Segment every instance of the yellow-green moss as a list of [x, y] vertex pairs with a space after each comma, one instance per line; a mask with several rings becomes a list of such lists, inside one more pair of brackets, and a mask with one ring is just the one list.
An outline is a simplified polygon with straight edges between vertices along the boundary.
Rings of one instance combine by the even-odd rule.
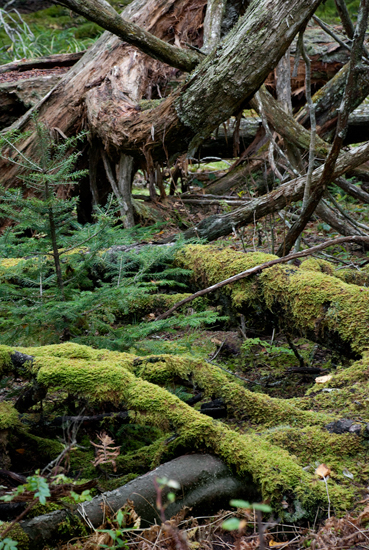
[[[6, 537], [18, 542], [17, 550], [27, 550], [32, 547], [30, 547], [30, 542], [28, 537], [19, 524], [15, 524], [12, 528], [10, 532], [6, 536]], [[4, 522], [0, 527], [0, 535], [8, 527], [10, 523]]]
[[334, 268], [332, 264], [325, 260], [321, 259], [310, 257], [302, 261], [300, 268], [302, 270], [319, 272], [329, 274], [327, 275], [335, 276], [334, 272]]
[[[125, 367], [134, 368], [133, 362], [128, 355], [114, 352], [88, 350], [83, 346], [59, 345], [61, 346], [48, 346], [48, 352], [55, 355], [38, 355], [35, 362], [38, 381], [47, 387], [64, 389], [72, 393], [83, 395], [92, 400], [109, 400], [117, 403], [123, 402], [128, 409], [168, 421], [178, 433], [180, 442], [192, 448], [207, 448], [221, 457], [241, 474], [250, 474], [261, 487], [265, 496], [279, 501], [284, 490], [298, 491], [301, 483], [305, 487], [310, 484], [311, 478], [286, 451], [262, 440], [255, 434], [240, 435], [223, 424], [215, 421], [190, 407], [166, 390], [137, 377]], [[241, 404], [241, 400], [245, 400], [245, 394], [240, 394], [241, 387], [229, 381], [215, 367], [211, 382], [220, 386], [225, 383], [224, 390], [228, 398]], [[247, 397], [261, 400], [266, 409], [274, 406], [273, 399], [248, 392]], [[186, 360], [181, 357], [181, 373], [186, 368], [188, 373], [191, 367], [186, 366]], [[208, 388], [207, 373], [203, 371], [203, 385]], [[175, 363], [180, 358], [172, 358], [171, 370], [173, 371]], [[304, 411], [302, 415], [313, 419], [313, 415]], [[87, 359], [75, 358], [77, 356], [91, 357]], [[101, 360], [96, 359], [96, 354], [104, 358]], [[196, 362], [191, 365], [195, 372]], [[299, 412], [296, 408], [295, 414], [298, 418]], [[273, 411], [278, 413], [278, 406]], [[324, 491], [319, 498], [324, 498]], [[280, 416], [286, 417], [286, 412]]]
[[38, 503], [32, 507], [30, 511], [27, 515], [27, 519], [29, 519], [42, 515], [50, 513], [54, 511], [59, 510], [65, 508], [64, 504], [59, 504], [55, 502], [48, 502], [44, 505]]
[[259, 278], [263, 291], [263, 298], [267, 307], [271, 310], [276, 303], [284, 309], [283, 316], [303, 332], [307, 329], [324, 333], [324, 329], [328, 329], [333, 332], [337, 332], [343, 341], [349, 343], [353, 351], [359, 354], [369, 347], [369, 333], [367, 328], [369, 323], [369, 289], [347, 284], [334, 277], [321, 273], [301, 270], [288, 266], [277, 265], [263, 272]]
[[33, 445], [37, 448], [37, 454], [41, 459], [45, 460], [49, 460], [54, 459], [62, 452], [64, 448], [63, 444], [57, 441], [45, 438], [40, 437], [29, 433], [24, 430], [22, 432], [22, 438], [29, 441]]
[[4, 429], [13, 428], [19, 425], [19, 421], [18, 412], [11, 403], [3, 401], [4, 402], [0, 402], [0, 430]]
[[12, 366], [11, 356], [12, 352], [12, 350], [9, 346], [0, 345], [0, 376], [10, 370]]
[[[276, 256], [259, 252], [246, 254], [223, 248], [213, 245], [206, 246], [202, 245], [189, 245], [178, 253], [176, 260], [179, 264], [193, 271], [193, 275], [195, 280], [200, 282], [203, 287], [209, 286], [255, 266], [276, 258]], [[238, 307], [245, 303], [252, 303], [258, 296], [258, 291], [257, 286], [252, 279], [245, 279], [222, 288], [222, 292], [231, 294], [233, 304]]]
[[[303, 333], [307, 330], [323, 332], [327, 329], [332, 332], [337, 332], [342, 340], [350, 345], [353, 352], [360, 354], [369, 347], [369, 288], [348, 284], [333, 276], [317, 271], [326, 265], [319, 261], [313, 265], [310, 270], [300, 268], [281, 264], [265, 270], [257, 277], [248, 278], [222, 288], [222, 292], [229, 294], [233, 304], [236, 308], [248, 306], [258, 310], [266, 309], [273, 310], [274, 306], [278, 306], [278, 315]], [[178, 254], [177, 260], [182, 266], [193, 270], [195, 280], [200, 281], [202, 286], [210, 285], [274, 258], [275, 256], [259, 253], [246, 254], [228, 249], [217, 250], [215, 246], [193, 245], [187, 247]]]
[[323, 424], [330, 421], [328, 416], [318, 414], [308, 411], [302, 411], [284, 399], [274, 399], [264, 394], [255, 393], [248, 390], [218, 368], [206, 362], [188, 357], [176, 357], [169, 355], [163, 355], [159, 357], [149, 357], [135, 360], [135, 374], [155, 384], [165, 384], [176, 377], [191, 378], [196, 385], [205, 391], [205, 395], [222, 397], [237, 418], [249, 420], [252, 424], [265, 425], [277, 425], [281, 423], [289, 422], [294, 425]]
[[323, 384], [316, 384], [306, 392], [306, 396], [300, 398], [294, 399], [295, 404], [300, 408], [334, 412], [341, 418], [346, 416], [350, 418], [360, 417], [362, 422], [369, 422], [369, 351], [363, 354], [362, 359], [355, 362], [349, 367], [343, 368], [339, 368], [336, 372], [331, 374], [332, 378]]

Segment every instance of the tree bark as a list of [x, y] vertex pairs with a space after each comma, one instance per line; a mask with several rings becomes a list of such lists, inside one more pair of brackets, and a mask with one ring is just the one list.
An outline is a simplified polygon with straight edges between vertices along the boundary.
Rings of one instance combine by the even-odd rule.
[[219, 44], [221, 36], [221, 30], [223, 17], [226, 5], [226, 0], [208, 0], [204, 22], [204, 40], [202, 48], [202, 51], [208, 54]]
[[94, 133], [99, 134], [107, 148], [118, 149], [124, 148], [128, 154], [138, 155], [140, 148], [150, 149], [154, 161], [187, 150], [191, 157], [206, 137], [225, 120], [238, 111], [260, 86], [270, 71], [284, 53], [301, 26], [306, 22], [319, 4], [320, 0], [298, 2], [294, 0], [290, 0], [286, 2], [262, 0], [249, 6], [246, 13], [215, 50], [206, 58], [182, 87], [155, 109], [138, 114], [133, 105], [114, 102], [107, 89], [96, 88], [87, 94], [86, 100], [89, 122]]
[[[40, 122], [51, 128], [58, 127], [67, 137], [79, 131], [86, 118], [85, 95], [87, 91], [99, 86], [105, 81], [113, 96], [124, 105], [124, 99], [128, 100], [132, 89], [150, 97], [152, 88], [156, 89], [156, 85], [163, 76], [173, 75], [173, 68], [161, 64], [106, 31], [99, 39], [65, 75], [59, 83], [41, 100], [11, 127], [23, 131], [32, 131], [31, 135], [21, 144], [23, 154], [32, 158], [35, 153], [35, 135], [31, 117], [32, 112], [38, 111]], [[174, 36], [181, 36], [186, 30], [196, 45], [201, 38], [198, 31], [203, 19], [203, 7], [206, 0], [167, 0], [163, 3], [159, 0], [134, 0], [131, 4], [125, 8], [122, 15], [125, 19], [133, 22], [162, 39], [170, 39]], [[1, 159], [0, 164], [1, 181], [7, 186], [19, 186], [17, 178], [19, 171], [15, 166], [9, 166]], [[134, 98], [131, 104], [136, 105], [138, 99]], [[127, 81], [131, 83], [127, 92]]]
[[[230, 234], [233, 230], [243, 226], [270, 213], [280, 210], [292, 203], [302, 199], [306, 177], [302, 176], [291, 181], [283, 185], [269, 193], [249, 202], [243, 207], [223, 215], [214, 215], [204, 219], [193, 228], [187, 230], [183, 233], [184, 239], [201, 238], [211, 241], [217, 239], [218, 237]], [[341, 153], [338, 159], [332, 179], [334, 180], [348, 171], [361, 165], [369, 159], [369, 143], [360, 147], [353, 149], [349, 152]], [[312, 184], [312, 190], [319, 183], [323, 170], [323, 166], [313, 171]]]
[[186, 51], [178, 47], [174, 47], [142, 28], [138, 25], [131, 21], [127, 21], [119, 15], [111, 5], [105, 0], [58, 0], [58, 3], [68, 7], [77, 13], [98, 24], [133, 46], [137, 47], [142, 52], [157, 60], [168, 64], [181, 70], [190, 71], [194, 69], [201, 59], [201, 56], [196, 52], [190, 50]]
[[[134, 103], [116, 99], [106, 84], [99, 86], [103, 75], [89, 83], [85, 80], [92, 74], [85, 69], [88, 63], [91, 71], [96, 64], [104, 66], [102, 45], [107, 46], [105, 39], [101, 38], [73, 69], [74, 73], [78, 77], [79, 105], [86, 85], [93, 87], [86, 95], [87, 115], [92, 133], [100, 135], [107, 150], [124, 150], [128, 154], [142, 157], [141, 149], [150, 149], [154, 160], [186, 150], [195, 151], [202, 142], [218, 125], [240, 109], [241, 105], [255, 92], [286, 50], [300, 28], [311, 17], [321, 0], [298, 0], [278, 1], [263, 0], [249, 6], [246, 13], [213, 53], [205, 59], [188, 81], [179, 90], [155, 109], [139, 113]], [[54, 119], [56, 105], [59, 111], [73, 108], [73, 97], [77, 99], [75, 89], [71, 90], [72, 78], [69, 72], [59, 91], [63, 91], [64, 108], [60, 95], [56, 99], [56, 90], [50, 94], [50, 98], [40, 106], [40, 122], [46, 122], [49, 114]], [[53, 120], [52, 126], [58, 126], [65, 134], [65, 124], [60, 121]], [[134, 6], [138, 8], [136, 1], [124, 10], [127, 18]], [[32, 146], [32, 136], [26, 144]], [[51, 100], [55, 102], [50, 114]], [[20, 124], [23, 130], [27, 125]], [[145, 15], [149, 12], [147, 5]]]

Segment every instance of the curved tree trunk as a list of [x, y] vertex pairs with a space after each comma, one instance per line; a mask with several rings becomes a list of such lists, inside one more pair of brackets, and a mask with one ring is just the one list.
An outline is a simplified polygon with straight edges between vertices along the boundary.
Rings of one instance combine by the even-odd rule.
[[[211, 132], [241, 107], [259, 87], [284, 54], [298, 31], [308, 20], [322, 0], [287, 0], [263, 0], [250, 5], [246, 13], [215, 50], [205, 59], [181, 88], [156, 108], [140, 113], [135, 102], [126, 96], [124, 88], [124, 71], [114, 80], [115, 69], [110, 76], [106, 68], [121, 64], [122, 55], [126, 60], [131, 54], [133, 69], [138, 65], [138, 56], [145, 56], [126, 44], [121, 45], [116, 39], [106, 34], [93, 46], [38, 108], [41, 121], [52, 127], [58, 127], [67, 135], [77, 130], [78, 117], [85, 106], [91, 132], [100, 137], [109, 152], [120, 152], [142, 158], [148, 153], [155, 159], [163, 159], [183, 151], [193, 152]], [[137, 0], [124, 10], [125, 18], [140, 24], [157, 35], [169, 30], [170, 16], [158, 18], [162, 11], [154, 0], [151, 6]], [[32, 154], [32, 135], [22, 147], [24, 154]], [[22, 129], [28, 128], [28, 116], [16, 126]], [[15, 177], [17, 172], [14, 168], [7, 176], [8, 182]], [[95, 66], [104, 67], [103, 71], [93, 74]], [[169, 10], [170, 0], [166, 0], [165, 9]], [[147, 13], [151, 14], [150, 21], [146, 21]]]

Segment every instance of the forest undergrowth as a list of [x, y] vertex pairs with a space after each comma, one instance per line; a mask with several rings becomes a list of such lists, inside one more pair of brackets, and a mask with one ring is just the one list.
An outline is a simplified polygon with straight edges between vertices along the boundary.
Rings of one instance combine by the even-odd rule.
[[[357, 516], [366, 504], [368, 436], [367, 389], [367, 285], [369, 273], [361, 247], [335, 248], [325, 257], [310, 258], [295, 266], [276, 266], [248, 280], [238, 282], [211, 296], [196, 299], [167, 319], [156, 322], [157, 316], [195, 290], [273, 258], [269, 226], [256, 225], [250, 234], [221, 240], [212, 246], [196, 243], [158, 244], [164, 233], [161, 227], [122, 229], [112, 197], [95, 211], [94, 223], [82, 225], [77, 221], [76, 200], [69, 196], [68, 187], [80, 174], [72, 171], [74, 156], [68, 166], [59, 163], [70, 143], [53, 144], [40, 126], [40, 141], [48, 153], [40, 163], [39, 175], [24, 178], [29, 188], [35, 185], [42, 191], [38, 198], [26, 199], [20, 191], [2, 190], [3, 214], [14, 221], [2, 233], [0, 244], [1, 309], [1, 366], [2, 468], [30, 476], [44, 471], [49, 484], [56, 478], [63, 487], [72, 483], [74, 492], [98, 477], [98, 492], [117, 488], [157, 465], [191, 450], [214, 452], [224, 460], [239, 477], [251, 474], [263, 500], [271, 505], [277, 524], [295, 524], [294, 531], [266, 522], [265, 541], [294, 548], [331, 535], [324, 526], [317, 534], [306, 527], [334, 514], [343, 518], [346, 510], [359, 519], [341, 520], [345, 534], [354, 540], [363, 529], [347, 527], [365, 523], [366, 514]], [[199, 525], [203, 520], [174, 520], [175, 531], [203, 546], [218, 536], [223, 545], [234, 538], [221, 527], [229, 511]], [[236, 537], [243, 548], [257, 548], [258, 538], [250, 512], [238, 511], [246, 517]], [[129, 544], [142, 548], [142, 539], [171, 547], [174, 535], [153, 528]], [[112, 540], [113, 519], [109, 535], [67, 548], [98, 548]], [[37, 515], [66, 506], [69, 496], [37, 506]], [[313, 222], [305, 237], [319, 243], [327, 229]], [[53, 172], [64, 169], [64, 194], [52, 188]], [[54, 221], [57, 255], [53, 246], [50, 212]], [[282, 220], [272, 229], [276, 235], [284, 230]], [[5, 473], [5, 497], [11, 487]], [[62, 287], [58, 278], [56, 256], [59, 260]], [[323, 478], [318, 474], [320, 466], [326, 468]], [[77, 522], [76, 535], [85, 529]], [[64, 537], [62, 524], [58, 536]]]
[[[209, 214], [231, 212], [230, 201], [219, 199], [216, 206], [191, 206], [178, 196], [168, 197], [167, 204], [145, 204], [145, 174], [139, 170], [133, 183], [133, 198], [139, 195], [135, 208], [136, 227], [125, 229], [119, 204], [112, 194], [93, 209], [90, 223], [80, 221], [75, 185], [87, 172], [76, 168], [88, 135], [84, 132], [72, 138], [57, 139], [34, 115], [33, 120], [39, 143], [38, 162], [24, 156], [16, 145], [28, 136], [15, 131], [0, 136], [0, 156], [10, 163], [23, 164], [22, 189], [0, 188], [2, 229], [0, 237], [0, 484], [0, 550], [37, 548], [79, 549], [120, 548], [155, 549], [284, 548], [288, 549], [367, 548], [369, 539], [369, 382], [369, 261], [366, 247], [355, 243], [336, 246], [298, 261], [276, 265], [189, 302], [164, 320], [157, 318], [192, 293], [273, 259], [288, 230], [286, 218], [276, 212], [208, 245], [200, 238], [184, 241], [179, 229], [191, 228]], [[131, 500], [121, 508], [108, 496], [162, 464], [195, 453], [219, 457], [235, 484], [242, 483], [242, 500], [225, 492], [221, 511], [206, 508], [201, 516], [186, 508], [169, 519], [170, 506], [181, 500], [185, 491], [174, 478], [154, 478], [154, 500], [148, 502], [158, 518], [149, 528]], [[0, 63], [87, 48], [103, 31], [98, 26], [58, 5], [41, 13], [10, 16], [1, 10], [0, 16], [13, 25], [13, 36], [0, 29]], [[182, 184], [200, 191], [230, 164], [220, 162], [209, 163], [191, 160]], [[330, 201], [367, 224], [368, 209], [333, 184], [329, 186]], [[303, 246], [308, 248], [337, 236], [332, 227], [314, 216], [304, 229]], [[232, 199], [256, 198], [270, 182], [261, 171], [254, 173]], [[31, 532], [32, 520], [54, 525], [53, 538], [40, 542]], [[86, 510], [103, 494], [103, 520], [90, 523]], [[335, 24], [333, 0], [326, 1], [316, 13]], [[167, 167], [162, 184], [168, 194], [174, 181]], [[290, 219], [296, 218], [301, 201], [287, 208]], [[346, 3], [351, 15], [356, 15], [357, 0]], [[356, 176], [349, 181], [359, 187]]]

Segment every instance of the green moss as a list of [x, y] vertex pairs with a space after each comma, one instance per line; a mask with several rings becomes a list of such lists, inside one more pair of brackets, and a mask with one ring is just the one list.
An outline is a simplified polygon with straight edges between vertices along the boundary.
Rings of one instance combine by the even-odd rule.
[[[250, 392], [216, 367], [197, 359], [167, 355], [139, 358], [133, 355], [105, 350], [96, 350], [72, 343], [24, 350], [29, 354], [35, 355], [35, 372], [38, 382], [51, 389], [61, 388], [65, 391], [86, 397], [92, 401], [111, 401], [117, 404], [122, 404], [128, 409], [133, 420], [156, 425], [162, 428], [165, 423], [179, 435], [175, 443], [186, 448], [207, 449], [221, 457], [242, 476], [252, 476], [262, 489], [264, 498], [271, 498], [277, 509], [285, 491], [292, 491], [305, 509], [311, 510], [326, 499], [325, 489], [310, 472], [306, 472], [302, 469], [306, 462], [324, 456], [325, 432], [320, 428], [333, 418], [329, 416], [300, 408], [297, 400], [291, 401], [271, 398], [265, 395]], [[224, 397], [233, 415], [257, 427], [258, 433], [249, 432], [242, 434], [200, 413], [158, 385], [178, 377], [190, 379], [208, 395]], [[162, 438], [149, 448], [145, 447], [134, 453], [118, 457], [117, 464], [120, 473], [135, 473], [135, 466], [142, 459], [142, 470], [147, 471], [155, 459], [160, 459], [165, 448]], [[332, 501], [338, 507], [352, 501], [353, 495], [345, 486], [336, 486], [332, 480]], [[339, 456], [349, 459], [355, 452], [362, 453], [355, 440], [343, 439], [344, 449]], [[276, 430], [274, 435], [259, 433], [267, 427], [280, 425], [289, 422], [288, 432]], [[305, 455], [297, 450], [297, 435], [301, 433], [306, 447], [310, 446]], [[339, 439], [331, 438], [332, 447], [338, 455]], [[79, 457], [82, 466], [91, 460], [83, 452]], [[317, 275], [308, 271], [301, 272], [305, 275]], [[337, 285], [345, 285], [340, 280]]]
[[69, 540], [75, 537], [83, 536], [87, 537], [89, 534], [86, 523], [76, 515], [68, 515], [65, 520], [58, 525], [58, 533], [61, 538], [65, 540]]
[[[30, 542], [28, 537], [19, 524], [15, 524], [9, 533], [6, 537], [18, 542], [17, 550], [29, 550], [30, 546]], [[0, 525], [0, 534], [5, 531], [5, 529], [9, 526], [9, 522], [5, 522]]]
[[64, 449], [64, 445], [57, 441], [45, 438], [40, 437], [29, 433], [24, 430], [22, 432], [22, 437], [30, 442], [37, 450], [37, 454], [40, 458], [48, 461], [57, 457]]
[[302, 261], [300, 269], [306, 271], [312, 271], [325, 273], [329, 275], [334, 275], [334, 268], [332, 264], [327, 261], [311, 257]]
[[222, 397], [236, 418], [247, 420], [253, 424], [274, 426], [287, 421], [295, 425], [322, 424], [329, 422], [329, 417], [311, 412], [302, 411], [284, 399], [274, 399], [264, 394], [255, 393], [248, 390], [218, 368], [203, 361], [185, 357], [175, 357], [168, 355], [163, 355], [158, 357], [149, 357], [136, 360], [134, 372], [138, 376], [156, 384], [164, 385], [177, 377], [191, 380], [200, 388], [205, 391], [205, 395], [209, 397]]
[[42, 515], [50, 513], [54, 511], [62, 509], [66, 506], [53, 502], [48, 502], [44, 505], [43, 505], [39, 503], [33, 506], [29, 513], [27, 515], [27, 519], [29, 519]]
[[[248, 278], [223, 288], [221, 292], [230, 295], [233, 306], [239, 309], [247, 306], [257, 311], [268, 309], [272, 311], [278, 310], [278, 315], [283, 318], [283, 322], [292, 326], [303, 334], [308, 330], [322, 333], [326, 330], [337, 332], [343, 342], [348, 343], [354, 353], [360, 354], [369, 347], [369, 333], [367, 329], [369, 322], [369, 288], [348, 284], [335, 277], [317, 271], [328, 267], [320, 261], [314, 263], [310, 261], [312, 270], [304, 269], [281, 264], [265, 270], [257, 277]], [[182, 266], [193, 269], [195, 281], [201, 282], [201, 286], [211, 285], [275, 257], [275, 256], [258, 253], [245, 254], [231, 250], [218, 250], [213, 246], [194, 245], [186, 247], [178, 256], [177, 260]]]
[[87, 479], [92, 479], [97, 476], [97, 472], [96, 468], [93, 464], [95, 457], [95, 453], [90, 445], [87, 449], [81, 448], [74, 449], [70, 456], [70, 472], [74, 475], [82, 476]]
[[12, 403], [7, 402], [3, 401], [4, 402], [0, 402], [0, 428], [1, 430], [15, 427], [19, 425], [19, 420], [18, 411], [13, 407]]
[[[214, 245], [205, 246], [201, 245], [190, 245], [178, 253], [176, 260], [182, 266], [192, 270], [195, 281], [201, 282], [201, 286], [209, 286], [255, 266], [276, 258], [276, 256], [259, 252], [247, 254], [239, 253], [229, 249], [221, 249]], [[240, 307], [244, 304], [251, 304], [258, 296], [258, 291], [257, 287], [252, 279], [245, 279], [222, 288], [222, 292], [226, 293], [231, 295], [233, 306]]]
[[10, 347], [2, 345], [0, 345], [0, 375], [1, 375], [7, 372], [11, 369], [12, 365], [11, 357], [12, 351]]
[[[368, 474], [366, 466], [367, 445], [361, 438], [349, 433], [338, 435], [329, 433], [325, 430], [317, 427], [307, 427], [302, 430], [287, 426], [283, 426], [262, 434], [265, 439], [273, 444], [288, 450], [290, 454], [296, 457], [300, 465], [313, 473], [319, 463], [325, 463], [331, 470], [330, 478], [334, 483], [330, 484], [330, 496], [340, 503], [340, 509], [348, 509], [353, 506], [356, 497], [360, 497], [361, 486], [366, 484]], [[351, 478], [344, 475], [347, 471], [354, 477], [354, 485]]]
[[308, 390], [306, 396], [295, 400], [294, 401], [299, 408], [310, 409], [333, 412], [341, 418], [344, 417], [352, 418], [359, 417], [361, 422], [369, 422], [369, 399], [368, 401], [369, 387], [368, 377], [369, 371], [369, 352], [365, 352], [361, 360], [355, 362], [349, 367], [341, 367], [336, 372], [331, 374], [331, 379], [323, 384], [316, 384]]
[[[287, 489], [296, 490], [302, 481], [304, 485], [309, 484], [310, 477], [287, 452], [266, 442], [252, 434], [241, 435], [193, 409], [164, 389], [138, 378], [126, 368], [134, 369], [133, 361], [128, 361], [126, 354], [104, 352], [104, 361], [67, 358], [62, 345], [49, 347], [49, 351], [54, 351], [59, 356], [38, 356], [36, 360], [37, 380], [47, 387], [65, 389], [75, 394], [83, 395], [92, 400], [109, 400], [117, 403], [123, 402], [128, 409], [146, 416], [148, 421], [155, 422], [166, 420], [178, 432], [180, 442], [187, 447], [196, 448], [207, 448], [220, 456], [244, 475], [251, 474], [263, 489], [264, 495], [279, 501], [282, 492]], [[243, 388], [232, 382], [228, 382], [217, 368], [212, 375], [212, 388], [216, 383], [220, 386], [224, 384], [223, 391], [228, 399], [235, 402], [239, 406], [246, 400]], [[273, 408], [273, 414], [277, 414], [281, 404], [288, 409], [289, 405], [282, 402], [276, 405], [269, 397], [248, 392], [247, 397], [258, 403], [259, 410]], [[190, 361], [181, 358], [173, 358], [170, 366], [173, 373], [176, 362], [180, 359], [179, 372], [191, 371]], [[205, 370], [201, 372], [202, 384], [206, 389], [210, 386], [207, 374]], [[313, 420], [314, 415], [304, 411], [300, 414]], [[280, 417], [286, 418], [286, 411], [279, 411]], [[72, 355], [81, 354], [75, 347]], [[145, 365], [158, 365], [145, 360]], [[72, 348], [65, 346], [69, 353]], [[196, 364], [195, 361], [192, 365], [193, 371]], [[297, 408], [294, 413], [299, 416]]]
[[117, 478], [104, 480], [102, 479], [99, 480], [99, 486], [104, 492], [107, 491], [111, 491], [123, 486], [124, 485], [138, 477], [139, 474], [136, 474], [130, 473], [123, 476]]

